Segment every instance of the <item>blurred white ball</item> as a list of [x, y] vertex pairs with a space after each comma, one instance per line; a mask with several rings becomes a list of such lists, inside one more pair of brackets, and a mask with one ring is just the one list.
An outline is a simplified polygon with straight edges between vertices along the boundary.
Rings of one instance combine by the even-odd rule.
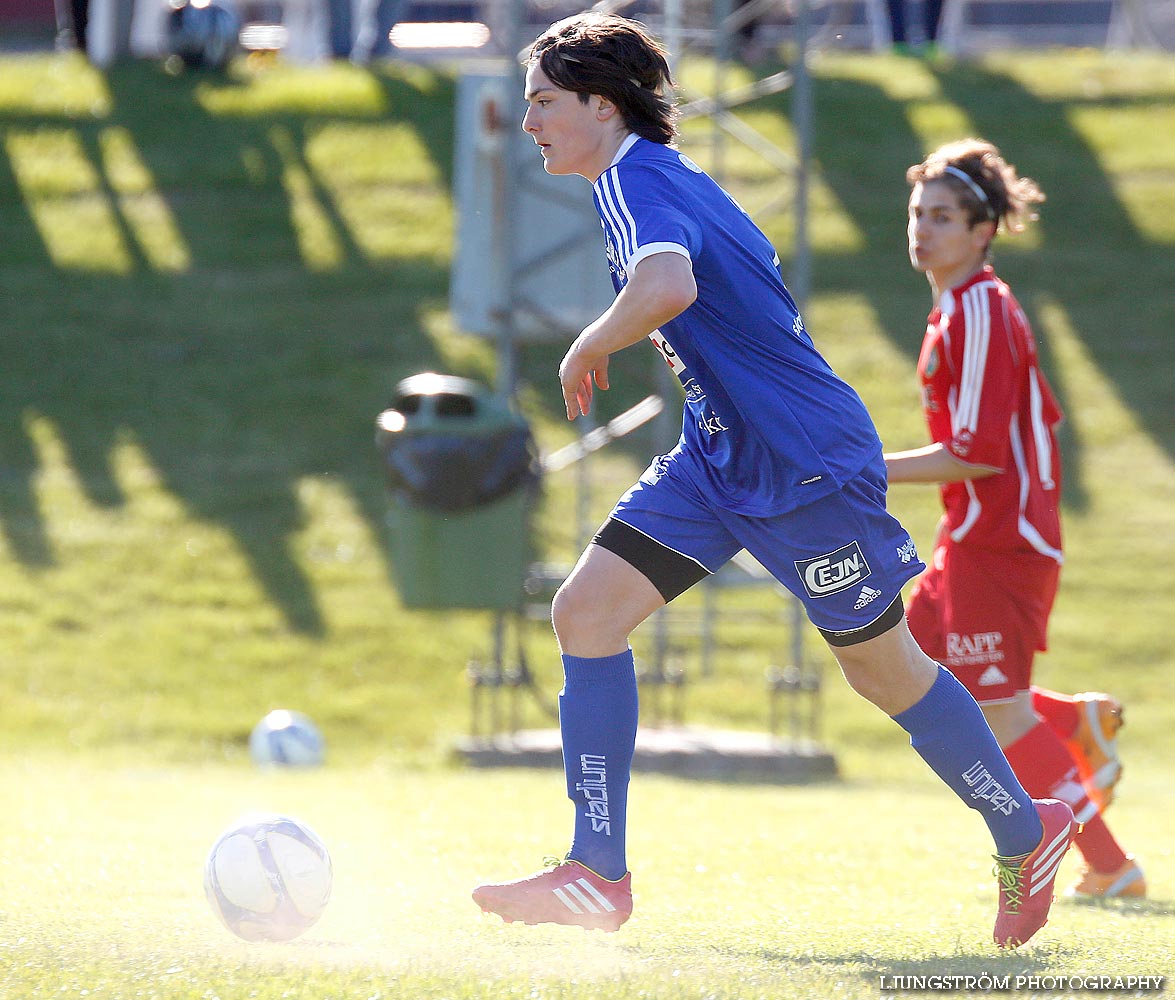
[[250, 754], [255, 764], [262, 766], [312, 767], [322, 765], [324, 757], [324, 743], [321, 733], [309, 717], [300, 712], [281, 709], [269, 712], [254, 728], [250, 737]]

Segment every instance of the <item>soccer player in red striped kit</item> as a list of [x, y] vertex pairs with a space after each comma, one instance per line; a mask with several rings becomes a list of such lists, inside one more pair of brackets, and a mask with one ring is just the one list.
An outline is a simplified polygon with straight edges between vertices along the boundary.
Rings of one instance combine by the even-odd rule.
[[1063, 559], [1060, 516], [1061, 458], [1053, 430], [1063, 416], [1039, 364], [1033, 333], [1020, 305], [989, 263], [990, 246], [999, 229], [1018, 233], [1043, 195], [1033, 180], [1019, 176], [994, 145], [974, 138], [945, 145], [906, 172], [911, 191], [908, 215], [909, 252], [913, 267], [927, 275], [934, 299], [918, 363], [924, 413], [932, 445], [885, 455], [889, 482], [939, 483], [944, 510], [931, 564], [914, 585], [906, 609], [910, 629], [924, 650], [951, 670], [978, 701], [1018, 778], [1033, 797], [1048, 796], [1067, 802], [1085, 828], [1075, 841], [1085, 860], [1081, 878], [1068, 894], [1084, 896], [1145, 896], [1142, 868], [1113, 838], [1102, 816], [1121, 771], [1114, 737], [1122, 721], [1121, 705], [1107, 694], [1087, 693], [1070, 697], [1030, 686], [1034, 654], [1046, 649], [1046, 633]]

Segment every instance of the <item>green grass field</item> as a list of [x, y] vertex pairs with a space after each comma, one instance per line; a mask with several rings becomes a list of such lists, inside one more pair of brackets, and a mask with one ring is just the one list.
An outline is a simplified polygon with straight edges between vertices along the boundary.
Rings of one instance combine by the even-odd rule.
[[[1152, 899], [1131, 905], [1058, 903], [1051, 925], [1022, 953], [1001, 956], [989, 944], [995, 894], [982, 824], [937, 787], [894, 726], [850, 693], [811, 634], [804, 648], [825, 674], [823, 736], [840, 761], [840, 782], [787, 788], [636, 777], [630, 823], [638, 914], [616, 937], [482, 921], [467, 894], [479, 878], [519, 874], [566, 846], [569, 813], [557, 773], [461, 770], [449, 752], [469, 723], [466, 661], [490, 651], [488, 615], [403, 609], [382, 528], [387, 501], [372, 440], [373, 420], [402, 376], [430, 368], [494, 381], [493, 348], [457, 332], [447, 312], [455, 78], [410, 67], [245, 70], [224, 77], [171, 76], [143, 63], [99, 75], [78, 59], [10, 56], [0, 67], [0, 847], [0, 997], [221, 998], [872, 997], [886, 975], [1165, 975], [1173, 972], [1175, 686], [1167, 627], [1174, 604], [1175, 407], [1175, 63], [1168, 56], [1006, 53], [966, 66], [842, 54], [817, 58], [813, 212], [814, 286], [805, 321], [838, 370], [861, 389], [889, 448], [923, 443], [913, 368], [929, 294], [904, 259], [904, 168], [940, 141], [970, 132], [990, 137], [1050, 195], [1036, 231], [998, 245], [998, 264], [1028, 309], [1068, 419], [1064, 429], [1068, 563], [1039, 680], [1063, 690], [1110, 688], [1127, 702], [1126, 778], [1109, 822], [1146, 866]], [[322, 922], [296, 943], [263, 947], [235, 941], [210, 914], [200, 891], [203, 856], [226, 822], [249, 807], [294, 812], [320, 831], [335, 857], [336, 894]], [[766, 727], [765, 666], [787, 661], [790, 635], [748, 621], [775, 598], [732, 594], [712, 675], [689, 675], [687, 722], [753, 729]], [[258, 774], [245, 747], [252, 724], [273, 706], [307, 710], [327, 735], [328, 767], [304, 774]], [[558, 347], [524, 351], [520, 403], [545, 449], [571, 440], [553, 388]], [[533, 532], [541, 557], [564, 564], [576, 555], [575, 475], [549, 479]], [[587, 517], [597, 520], [644, 464], [652, 444], [638, 433], [594, 459]], [[728, 148], [726, 184], [753, 211], [787, 189], [762, 161]], [[653, 389], [655, 365], [637, 348], [615, 362], [602, 416], [618, 413]], [[925, 548], [936, 516], [934, 490], [894, 489], [891, 504]], [[743, 116], [784, 147], [792, 139], [786, 94], [749, 105]], [[541, 688], [550, 697], [560, 685], [552, 639], [539, 624], [525, 640]], [[785, 212], [760, 216], [786, 261], [793, 231]], [[708, 67], [686, 65], [685, 80], [704, 88]], [[703, 135], [690, 132], [690, 153], [705, 162]], [[524, 725], [550, 722], [528, 702]]]
[[[440, 773], [385, 766], [278, 775], [219, 765], [98, 769], [88, 761], [6, 762], [0, 780], [8, 815], [0, 839], [4, 884], [0, 985], [10, 997], [326, 998], [749, 998], [879, 996], [882, 975], [1071, 976], [1170, 973], [1175, 906], [1167, 899], [1093, 905], [1061, 901], [1038, 940], [1016, 954], [999, 954], [989, 942], [994, 892], [981, 823], [919, 774], [897, 784], [858, 777], [843, 784], [780, 789], [637, 776], [630, 820], [637, 913], [619, 934], [508, 925], [479, 913], [467, 894], [478, 881], [530, 865], [565, 837], [566, 807], [554, 772]], [[307, 820], [331, 846], [336, 888], [325, 916], [305, 936], [287, 944], [247, 944], [233, 939], [212, 916], [200, 892], [200, 867], [211, 843], [234, 810], [279, 808]], [[1166, 795], [1161, 775], [1142, 768], [1117, 816], [1170, 879], [1167, 817], [1134, 801]], [[862, 838], [865, 822], [882, 836]]]

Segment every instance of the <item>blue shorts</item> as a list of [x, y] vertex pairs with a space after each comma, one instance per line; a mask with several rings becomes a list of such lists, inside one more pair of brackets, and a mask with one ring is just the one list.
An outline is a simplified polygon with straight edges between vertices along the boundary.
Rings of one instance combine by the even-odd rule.
[[[671, 456], [659, 456], [614, 507], [611, 517], [650, 541], [651, 555], [631, 558], [622, 550], [620, 554], [649, 576], [668, 600], [705, 575], [713, 573], [744, 548], [803, 604], [810, 620], [829, 638], [871, 628], [900, 598], [903, 585], [924, 570], [908, 531], [886, 510], [886, 476], [881, 455], [839, 491], [787, 513], [770, 517], [749, 517], [714, 505], [676, 466]], [[669, 550], [667, 581], [676, 575], [685, 586], [662, 585], [641, 563], [658, 560], [661, 551]], [[595, 541], [607, 533], [607, 524]]]

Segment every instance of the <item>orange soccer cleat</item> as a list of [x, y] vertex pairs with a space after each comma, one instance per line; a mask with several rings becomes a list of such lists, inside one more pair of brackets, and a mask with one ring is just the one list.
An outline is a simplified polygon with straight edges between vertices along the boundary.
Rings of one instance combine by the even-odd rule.
[[1116, 786], [1122, 775], [1122, 766], [1118, 756], [1117, 734], [1124, 724], [1123, 706], [1115, 697], [1099, 692], [1086, 692], [1074, 696], [1079, 718], [1078, 726], [1066, 745], [1078, 766], [1079, 773], [1091, 799], [1102, 813], [1113, 801]]
[[1117, 898], [1121, 897], [1144, 898], [1147, 892], [1145, 877], [1142, 869], [1134, 857], [1128, 855], [1126, 861], [1117, 871], [1110, 873], [1101, 873], [1094, 871], [1087, 865], [1081, 867], [1079, 881], [1065, 891], [1065, 895], [1071, 897], [1088, 897]]

